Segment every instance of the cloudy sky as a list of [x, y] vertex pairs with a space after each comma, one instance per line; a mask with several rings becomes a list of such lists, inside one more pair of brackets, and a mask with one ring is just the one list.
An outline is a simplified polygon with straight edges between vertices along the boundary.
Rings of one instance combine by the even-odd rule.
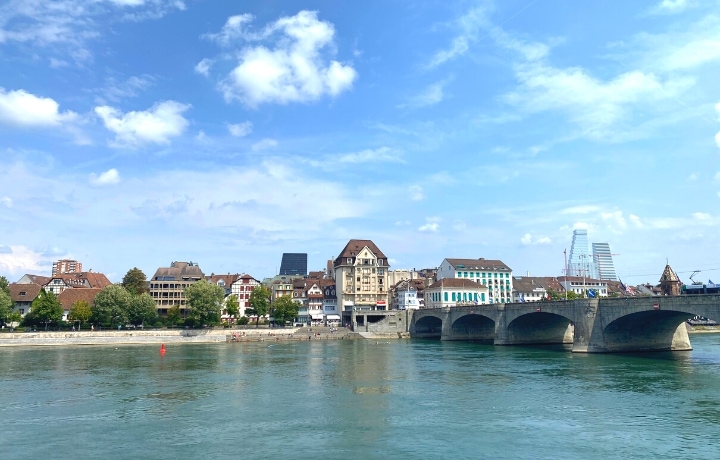
[[573, 2], [557, 0], [450, 1], [383, 1], [62, 0], [4, 0], [0, 8], [0, 273], [15, 282], [24, 273], [49, 274], [53, 259], [74, 258], [117, 281], [135, 265], [148, 275], [175, 260], [196, 261], [206, 273], [246, 272], [259, 279], [276, 273], [283, 252], [308, 252], [310, 269], [321, 269], [351, 238], [372, 239], [397, 268], [435, 267], [446, 257], [502, 259], [518, 274], [561, 275], [574, 228], [587, 228], [590, 242], [609, 242], [620, 278], [629, 283], [657, 282], [667, 259], [685, 281], [692, 270], [701, 270], [700, 279], [720, 277], [720, 2], [684, 0]]

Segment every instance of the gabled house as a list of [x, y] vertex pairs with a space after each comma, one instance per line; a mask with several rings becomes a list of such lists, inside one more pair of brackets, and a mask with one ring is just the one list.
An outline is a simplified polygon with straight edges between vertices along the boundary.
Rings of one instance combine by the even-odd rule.
[[247, 274], [242, 274], [232, 283], [231, 290], [231, 294], [237, 295], [239, 306], [239, 314], [241, 317], [246, 315], [246, 309], [249, 308], [249, 301], [251, 293], [257, 286], [261, 285], [260, 281]]
[[75, 288], [71, 289], [66, 289], [58, 295], [58, 300], [60, 301], [63, 311], [62, 321], [67, 321], [70, 310], [75, 303], [81, 301], [85, 301], [92, 307], [94, 304], [95, 297], [103, 290], [98, 288]]
[[430, 308], [486, 304], [490, 303], [489, 289], [484, 285], [472, 280], [456, 278], [442, 278], [424, 290], [425, 307]]
[[341, 311], [364, 310], [389, 310], [388, 293], [389, 287], [387, 282], [389, 266], [388, 259], [371, 240], [353, 240], [349, 241], [334, 261], [333, 266], [339, 307]]
[[18, 311], [23, 317], [30, 312], [32, 302], [37, 298], [42, 287], [35, 283], [11, 283], [9, 286], [14, 311]]

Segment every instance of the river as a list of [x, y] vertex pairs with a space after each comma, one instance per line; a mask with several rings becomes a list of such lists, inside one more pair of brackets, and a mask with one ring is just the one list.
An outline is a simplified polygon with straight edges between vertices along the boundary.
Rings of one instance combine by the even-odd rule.
[[649, 459], [714, 459], [720, 457], [720, 448], [715, 443], [720, 432], [720, 334], [692, 335], [693, 352], [614, 355], [573, 354], [562, 348], [496, 347], [471, 343], [415, 340], [199, 344], [171, 345], [163, 357], [156, 346], [13, 347], [0, 349], [0, 457], [8, 459], [131, 458], [174, 459], [191, 458], [226, 459], [342, 458], [346, 459], [489, 458], [596, 459], [620, 458]]

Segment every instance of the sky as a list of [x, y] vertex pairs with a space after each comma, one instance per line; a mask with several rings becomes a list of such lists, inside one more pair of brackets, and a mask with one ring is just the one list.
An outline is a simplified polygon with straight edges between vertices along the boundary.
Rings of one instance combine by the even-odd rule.
[[720, 277], [720, 2], [693, 0], [570, 2], [562, 0], [432, 1], [369, 0], [365, 1], [81, 0], [6, 0], [0, 3], [0, 274], [15, 282], [25, 273], [49, 275], [54, 259], [72, 258], [118, 282], [134, 266], [149, 276], [174, 261], [196, 261], [205, 273], [247, 273], [259, 279], [277, 274], [283, 252], [307, 252], [309, 270], [321, 270], [352, 239], [372, 239], [396, 269], [437, 267], [445, 257], [501, 259], [518, 275], [561, 276], [574, 229], [587, 229], [589, 242], [609, 242], [619, 277], [626, 283], [657, 283], [667, 261], [685, 282], [696, 269], [698, 281]]

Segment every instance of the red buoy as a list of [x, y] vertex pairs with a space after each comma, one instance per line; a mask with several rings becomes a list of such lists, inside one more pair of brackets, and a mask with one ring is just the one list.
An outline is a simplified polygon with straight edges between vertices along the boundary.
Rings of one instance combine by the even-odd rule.
[[164, 355], [166, 352], [165, 345], [163, 344], [165, 343], [161, 344], [160, 353], [162, 355]]

